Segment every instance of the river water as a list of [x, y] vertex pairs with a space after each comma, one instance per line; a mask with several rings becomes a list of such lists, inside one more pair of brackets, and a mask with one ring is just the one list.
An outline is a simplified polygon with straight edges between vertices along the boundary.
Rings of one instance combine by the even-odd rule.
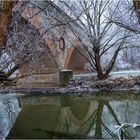
[[6, 94], [0, 95], [0, 139], [29, 139], [66, 138], [64, 139], [75, 138], [80, 138], [84, 139], [88, 138], [97, 139], [95, 138], [114, 139], [140, 139], [140, 93], [122, 93], [116, 94], [110, 93], [106, 93], [102, 95], [98, 94], [99, 95], [67, 96], [53, 96], [35, 95], [37, 96], [11, 93], [12, 94]]

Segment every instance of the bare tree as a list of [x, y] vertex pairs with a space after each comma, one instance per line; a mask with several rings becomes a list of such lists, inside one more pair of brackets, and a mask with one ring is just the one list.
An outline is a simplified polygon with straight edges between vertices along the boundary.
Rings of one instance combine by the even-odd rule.
[[[0, 4], [0, 57], [2, 54], [2, 50], [3, 50], [6, 43], [6, 38], [7, 38], [6, 34], [6, 30], [11, 20], [12, 14], [12, 10], [14, 3], [13, 1], [1, 1]], [[6, 77], [4, 72], [0, 70], [0, 81], [7, 80], [7, 77]]]
[[[90, 1], [86, 0], [81, 0], [83, 1], [77, 1], [77, 4], [79, 8], [73, 7], [68, 3], [65, 1], [59, 1], [68, 8], [71, 14], [75, 19], [81, 28], [79, 32], [72, 26], [71, 22], [66, 21], [68, 24], [70, 29], [73, 34], [81, 44], [82, 47], [84, 48], [87, 55], [83, 54], [90, 64], [91, 64], [92, 68], [96, 70], [98, 79], [104, 79], [108, 78], [109, 75], [113, 68], [118, 55], [121, 50], [125, 48], [134, 46], [136, 46], [131, 43], [131, 40], [133, 36], [129, 31], [121, 27], [110, 21], [114, 16], [115, 13], [119, 11], [120, 1], [108, 0], [94, 0]], [[105, 55], [108, 54], [110, 55], [107, 62]], [[105, 61], [106, 59], [105, 66], [103, 65], [103, 61]], [[82, 54], [82, 53], [79, 49], [78, 51]], [[75, 44], [72, 45], [76, 48]], [[79, 10], [77, 13], [78, 8]]]
[[12, 12], [12, 16], [10, 20], [10, 24], [7, 26], [7, 30], [5, 32], [7, 35], [5, 39], [6, 41], [4, 45], [4, 49], [2, 51], [1, 49], [0, 64], [0, 82], [8, 84], [6, 83], [12, 80], [8, 79], [15, 71], [20, 70], [23, 66], [27, 64], [29, 66], [29, 70], [27, 72], [24, 76], [28, 76], [35, 72], [36, 71], [41, 71], [44, 67], [44, 62], [42, 62], [43, 57], [53, 60], [55, 60], [51, 58], [54, 58], [45, 41], [42, 36], [34, 26], [30, 23], [30, 19], [34, 17], [32, 16], [29, 20], [25, 19], [21, 16], [28, 2], [24, 1], [26, 2], [20, 2], [20, 6], [19, 6], [18, 10]]
[[[137, 0], [123, 0], [125, 1], [121, 1], [119, 5], [119, 8], [122, 10], [118, 10], [113, 16], [111, 20], [110, 18], [110, 22], [114, 23], [119, 26], [125, 29], [131, 31], [129, 32], [135, 33], [135, 37], [137, 34], [137, 37], [140, 33], [140, 5], [139, 7], [140, 2]], [[125, 6], [124, 4], [125, 2]]]
[[[114, 0], [91, 0], [93, 1], [84, 0], [80, 1], [80, 0], [72, 4], [67, 1], [61, 1], [62, 5], [66, 5], [64, 6], [68, 9], [64, 9], [63, 15], [66, 15], [66, 12], [73, 17], [66, 18], [69, 16], [63, 16], [67, 19], [60, 18], [52, 13], [47, 11], [46, 7], [43, 9], [31, 2], [21, 2], [21, 5], [17, 13], [13, 13], [13, 18], [11, 19], [11, 15], [12, 9], [8, 12], [9, 16], [8, 20], [6, 20], [5, 24], [1, 22], [0, 29], [1, 30], [5, 31], [0, 33], [5, 34], [6, 29], [11, 20], [11, 27], [10, 25], [7, 33], [9, 37], [1, 35], [5, 39], [0, 39], [1, 43], [1, 46], [5, 46], [3, 51], [1, 48], [1, 60], [3, 59], [2, 55], [6, 55], [6, 52], [10, 59], [6, 60], [3, 60], [3, 64], [0, 68], [0, 75], [1, 79], [6, 79], [14, 72], [19, 69], [25, 64], [29, 62], [34, 63], [40, 62], [40, 56], [46, 55], [50, 54], [48, 49], [42, 46], [46, 46], [42, 37], [46, 32], [52, 33], [53, 38], [55, 33], [54, 28], [59, 26], [63, 28], [66, 25], [70, 30], [70, 31], [79, 42], [86, 53], [84, 53], [73, 44], [69, 37], [68, 39], [72, 44], [88, 61], [91, 65], [96, 71], [99, 79], [103, 79], [107, 78], [112, 70], [118, 55], [121, 50], [128, 47], [133, 47], [137, 45], [131, 43], [134, 36], [129, 30], [120, 26], [114, 22], [114, 17], [120, 20], [123, 16], [123, 14], [118, 14], [120, 10], [120, 1], [115, 2]], [[42, 36], [33, 26], [29, 25], [32, 17], [42, 12], [47, 15], [49, 14], [50, 20], [45, 23], [46, 27], [46, 31], [43, 31]], [[39, 9], [39, 12], [36, 13], [27, 20], [21, 18], [22, 11], [23, 11], [27, 3], [29, 3]], [[106, 53], [110, 55], [107, 62], [106, 57]], [[0, 19], [4, 16], [3, 9], [0, 13], [2, 15]], [[4, 70], [7, 69], [11, 65], [11, 67], [5, 74]], [[4, 4], [1, 4], [0, 7], [4, 8]], [[106, 65], [103, 65], [103, 61], [106, 61]], [[10, 64], [14, 61], [15, 65]], [[58, 13], [54, 10], [56, 15]], [[37, 67], [41, 65], [36, 64]], [[49, 31], [53, 29], [53, 32]], [[7, 44], [3, 42], [7, 41]]]
[[4, 45], [6, 38], [6, 30], [9, 23], [11, 19], [12, 15], [12, 10], [14, 2], [12, 1], [1, 1], [0, 4], [0, 48]]

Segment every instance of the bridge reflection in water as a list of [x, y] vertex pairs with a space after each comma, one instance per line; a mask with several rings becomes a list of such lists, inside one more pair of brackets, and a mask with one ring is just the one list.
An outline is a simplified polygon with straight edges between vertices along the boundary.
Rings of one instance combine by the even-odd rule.
[[[15, 123], [8, 136], [8, 138], [19, 138], [19, 139], [23, 138], [27, 139], [32, 138], [87, 138], [118, 138], [116, 131], [115, 125], [121, 125], [121, 123], [136, 123], [140, 124], [140, 110], [139, 106], [140, 102], [139, 100], [132, 100], [128, 99], [118, 100], [120, 99], [114, 100], [109, 100], [97, 99], [97, 100], [93, 97], [87, 97], [65, 96], [44, 96], [28, 97], [24, 96], [26, 97], [19, 98], [19, 100], [22, 110], [19, 115]], [[140, 127], [133, 128], [129, 126], [128, 127], [124, 127], [119, 131], [120, 138], [140, 138]]]

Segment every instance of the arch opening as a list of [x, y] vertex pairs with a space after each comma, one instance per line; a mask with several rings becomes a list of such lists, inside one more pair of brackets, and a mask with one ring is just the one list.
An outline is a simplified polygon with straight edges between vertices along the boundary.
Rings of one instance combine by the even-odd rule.
[[18, 85], [25, 86], [46, 86], [46, 85], [50, 86], [56, 84], [58, 84], [58, 79], [57, 74], [59, 70], [57, 63], [53, 54], [51, 50], [44, 39], [35, 27], [35, 26], [30, 23], [24, 18], [20, 16], [16, 17], [18, 18], [13, 18], [11, 23], [8, 29], [8, 34], [7, 47], [5, 51], [9, 56], [14, 63], [16, 65], [20, 65], [18, 68], [19, 73], [19, 77], [23, 77], [18, 81]]
[[[77, 49], [73, 47], [72, 47], [68, 49], [67, 54], [65, 61], [64, 67], [66, 68], [64, 69], [69, 69], [73, 71], [75, 74], [82, 73], [87, 73], [91, 71], [91, 68], [88, 62], [88, 61], [84, 56], [86, 55], [84, 49], [80, 47], [77, 48]], [[80, 53], [79, 51], [80, 49]]]

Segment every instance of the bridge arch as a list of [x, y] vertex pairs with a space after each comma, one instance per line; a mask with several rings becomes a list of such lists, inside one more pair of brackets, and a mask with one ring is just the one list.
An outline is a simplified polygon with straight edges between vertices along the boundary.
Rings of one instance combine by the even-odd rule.
[[[58, 75], [59, 70], [64, 69], [70, 69], [74, 71], [74, 73], [81, 73], [86, 72], [86, 68], [85, 67], [88, 62], [77, 50], [79, 46], [76, 40], [72, 40], [75, 38], [73, 34], [71, 34], [68, 28], [69, 27], [60, 26], [56, 30], [54, 28], [52, 33], [55, 33], [55, 38], [52, 37], [49, 33], [47, 29], [48, 23], [48, 18], [45, 12], [45, 10], [41, 12], [40, 13], [37, 5], [35, 8], [27, 5], [22, 13], [22, 17], [28, 21], [37, 31], [42, 37], [44, 39], [45, 43], [44, 43], [46, 48], [47, 47], [49, 51], [50, 57], [46, 55], [39, 61], [44, 62], [45, 68], [41, 71], [35, 71], [32, 75], [36, 82], [38, 79], [38, 84], [41, 83], [41, 79], [46, 83], [48, 78], [48, 82], [50, 78], [53, 81], [58, 81], [59, 80]], [[52, 5], [52, 3], [45, 5], [47, 3], [41, 2], [39, 6], [47, 6], [47, 5], [57, 9], [55, 14], [58, 15], [59, 13], [62, 19], [63, 19], [64, 15], [67, 19], [68, 17], [69, 16], [65, 14], [61, 14], [64, 13], [59, 9], [59, 11], [56, 6]], [[20, 70], [21, 75], [24, 75], [29, 69], [29, 65], [27, 62], [27, 64], [23, 66]], [[67, 37], [75, 42], [75, 47], [72, 46], [71, 43], [66, 40], [65, 39], [64, 41], [65, 37]], [[83, 54], [84, 51], [81, 47], [80, 50]], [[34, 70], [34, 64], [31, 68]], [[29, 80], [27, 78], [23, 83], [27, 81]], [[74, 24], [75, 27], [79, 26], [76, 24]], [[50, 74], [50, 77], [46, 77]], [[42, 79], [46, 79], [47, 80], [44, 80]], [[57, 76], [57, 80], [56, 79]]]
[[84, 51], [83, 49], [77, 46], [77, 48], [73, 47], [70, 47], [67, 51], [67, 55], [64, 63], [64, 67], [65, 69], [69, 69], [74, 71], [74, 73], [84, 73], [84, 72], [86, 73], [87, 71], [86, 66], [88, 63], [87, 59], [82, 55]]
[[[24, 77], [18, 81], [19, 85], [24, 86], [29, 86], [27, 85], [34, 86], [39, 86], [44, 85], [42, 86], [49, 85], [58, 85], [58, 75], [59, 67], [55, 58], [54, 54], [51, 49], [50, 46], [51, 46], [51, 42], [49, 39], [46, 43], [46, 41], [37, 30], [38, 30], [35, 25], [27, 21], [26, 18], [22, 17], [18, 17], [20, 18], [15, 22], [19, 23], [16, 25], [18, 26], [16, 31], [14, 30], [14, 20], [16, 19], [13, 19], [11, 24], [9, 28], [9, 32], [12, 33], [8, 35], [14, 35], [14, 41], [11, 37], [11, 40], [7, 41], [7, 44], [10, 45], [12, 45], [13, 49], [11, 51], [12, 51], [11, 56], [12, 58], [12, 52], [14, 58], [14, 52], [18, 53], [20, 55], [15, 55], [19, 58], [14, 60], [14, 63], [17, 64], [23, 61], [27, 62], [25, 63], [24, 63], [22, 67], [19, 68], [19, 77]], [[19, 37], [17, 34], [15, 37], [15, 32], [19, 33]], [[19, 41], [23, 41], [23, 45], [21, 42], [17, 42]], [[8, 50], [7, 49], [7, 53], [11, 52]], [[23, 32], [26, 32], [27, 30], [27, 35]], [[22, 33], [21, 35], [20, 33], [21, 31]], [[12, 40], [12, 44], [10, 44]], [[24, 39], [28, 38], [27, 39], [27, 40]]]

